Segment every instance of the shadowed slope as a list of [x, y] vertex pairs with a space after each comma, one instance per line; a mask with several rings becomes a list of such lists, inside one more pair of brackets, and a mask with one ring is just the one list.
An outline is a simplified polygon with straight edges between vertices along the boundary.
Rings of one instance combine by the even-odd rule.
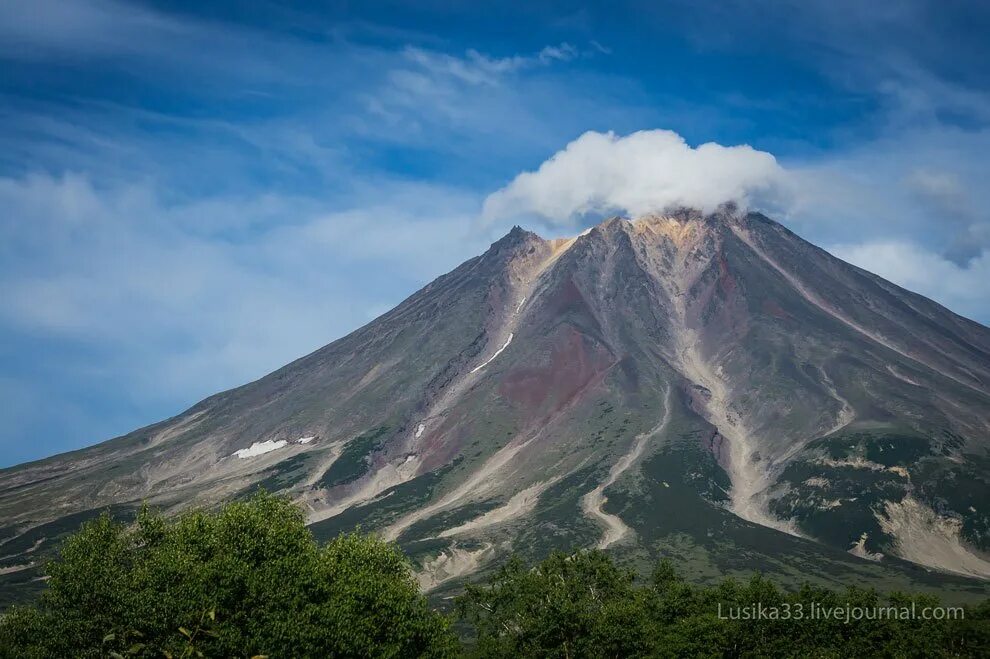
[[[631, 221], [613, 218], [575, 238], [549, 241], [519, 228], [365, 327], [249, 385], [211, 397], [173, 419], [88, 449], [0, 472], [0, 506], [12, 565], [24, 565], [31, 528], [111, 503], [134, 506], [144, 499], [171, 509], [241, 496], [260, 483], [304, 504], [314, 531], [323, 537], [359, 524], [400, 542], [420, 562], [426, 587], [453, 584], [513, 549], [538, 558], [552, 549], [599, 545], [639, 560], [685, 551], [697, 558], [699, 575], [756, 568], [796, 578], [805, 576], [980, 590], [972, 581], [928, 574], [898, 559], [972, 577], [990, 577], [990, 520], [982, 505], [990, 499], [990, 330], [830, 256], [763, 216], [724, 210], [709, 216], [685, 210]], [[44, 534], [38, 552], [49, 549], [53, 535]]]

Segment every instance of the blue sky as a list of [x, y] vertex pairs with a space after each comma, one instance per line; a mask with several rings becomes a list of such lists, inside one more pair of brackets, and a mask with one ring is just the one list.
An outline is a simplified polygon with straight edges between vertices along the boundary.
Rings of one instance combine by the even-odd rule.
[[[0, 466], [82, 447], [176, 413], [205, 396], [253, 379], [366, 323], [431, 279], [479, 252], [516, 221], [548, 235], [570, 234], [612, 210], [630, 210], [657, 190], [707, 199], [740, 185], [752, 207], [766, 209], [809, 240], [983, 323], [990, 321], [990, 188], [984, 180], [990, 161], [990, 11], [983, 3], [817, 1], [561, 3], [397, 2], [334, 3], [124, 2], [117, 0], [0, 0], [0, 398]], [[575, 199], [561, 184], [570, 180], [619, 181]]]

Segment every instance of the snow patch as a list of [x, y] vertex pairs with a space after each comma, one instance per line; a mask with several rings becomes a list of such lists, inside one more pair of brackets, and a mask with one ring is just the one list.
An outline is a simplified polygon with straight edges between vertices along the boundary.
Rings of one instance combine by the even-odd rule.
[[483, 368], [493, 361], [500, 354], [506, 349], [511, 342], [513, 338], [513, 333], [510, 333], [504, 345], [493, 354], [488, 360], [471, 370], [470, 373], [474, 373]]
[[414, 437], [418, 439], [423, 433], [425, 429], [425, 424], [421, 422], [418, 426], [416, 431]]
[[268, 440], [260, 442], [256, 442], [247, 448], [235, 451], [233, 455], [243, 459], [259, 456], [284, 447], [289, 443], [285, 440]]
[[314, 436], [304, 436], [306, 437], [301, 437], [295, 441], [299, 444], [307, 444], [313, 441], [316, 437]]

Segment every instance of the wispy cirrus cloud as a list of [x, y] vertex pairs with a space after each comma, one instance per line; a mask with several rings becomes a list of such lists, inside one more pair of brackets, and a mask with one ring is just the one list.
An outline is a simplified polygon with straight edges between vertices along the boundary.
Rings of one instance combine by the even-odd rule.
[[544, 66], [557, 62], [566, 62], [577, 58], [580, 54], [579, 50], [571, 44], [564, 42], [555, 46], [546, 46], [533, 55], [514, 55], [503, 57], [494, 57], [481, 53], [474, 49], [469, 49], [462, 57], [415, 47], [407, 47], [404, 51], [404, 55], [409, 62], [437, 77], [448, 77], [473, 85], [496, 85], [505, 75], [538, 66]]
[[[265, 3], [239, 6], [236, 16], [220, 6], [188, 6], [181, 12], [156, 4], [98, 0], [0, 2], [0, 208], [0, 323], [1, 391], [11, 404], [0, 410], [0, 464], [83, 445], [173, 413], [205, 394], [249, 380], [358, 326], [443, 271], [482, 250], [505, 226], [479, 227], [477, 219], [487, 195], [503, 217], [522, 212], [566, 219], [619, 206], [637, 208], [671, 200], [707, 205], [707, 187], [755, 199], [775, 190], [782, 170], [789, 196], [780, 216], [807, 238], [980, 319], [990, 319], [990, 293], [982, 284], [988, 200], [982, 181], [990, 150], [986, 73], [966, 64], [987, 55], [980, 11], [917, 0], [881, 7], [857, 3], [747, 3], [639, 5], [624, 14], [603, 4], [566, 17], [545, 6], [508, 7], [474, 22], [472, 8], [411, 5], [384, 13], [372, 3], [304, 10]], [[628, 152], [650, 166], [633, 172], [615, 154]], [[938, 24], [960, 33], [951, 44], [928, 26]], [[541, 174], [541, 164], [561, 151], [560, 162]], [[661, 140], [659, 127], [685, 138]], [[502, 19], [512, 30], [491, 30]]]
[[[491, 89], [487, 99], [518, 118], [519, 143], [550, 124], [519, 89], [534, 72], [548, 73], [580, 55], [576, 48], [560, 42], [527, 55], [491, 55], [472, 48], [451, 55], [411, 32], [346, 26], [301, 35], [263, 31], [249, 25], [224, 23], [107, 0], [75, 0], [60, 6], [0, 4], [0, 58], [18, 74], [55, 71], [58, 94], [42, 93], [31, 79], [12, 76], [0, 89], [6, 98], [0, 139], [0, 279], [0, 336], [4, 336], [4, 385], [22, 391], [21, 404], [6, 408], [0, 420], [0, 463], [93, 442], [173, 412], [209, 393], [248, 381], [363, 324], [439, 274], [486, 247], [491, 236], [477, 231], [470, 220], [480, 203], [477, 190], [430, 172], [409, 176], [407, 152], [428, 146], [435, 155], [464, 149], [455, 137], [492, 118], [475, 99], [478, 87]], [[450, 108], [467, 107], [459, 130], [441, 104], [423, 101], [439, 91]], [[27, 427], [47, 427], [44, 441], [18, 442]], [[372, 97], [387, 105], [388, 120], [367, 110]], [[401, 84], [401, 71], [414, 72], [423, 88]]]
[[[0, 250], [0, 288], [5, 302], [0, 307], [0, 332], [8, 348], [26, 342], [55, 345], [26, 364], [5, 355], [5, 382], [13, 387], [20, 381], [25, 404], [5, 407], [0, 419], [5, 446], [26, 427], [45, 428], [45, 436], [24, 447], [7, 446], [4, 454], [21, 457], [105, 438], [91, 433], [118, 433], [151, 420], [142, 410], [162, 406], [173, 411], [209, 394], [258, 377], [366, 323], [423, 284], [487, 245], [485, 238], [469, 231], [473, 199], [452, 188], [378, 180], [373, 191], [357, 192], [344, 206], [284, 195], [203, 199], [178, 203], [163, 200], [154, 188], [143, 184], [101, 189], [83, 175], [33, 175], [20, 179], [0, 178], [0, 205], [8, 210]], [[116, 390], [120, 408], [131, 410], [104, 420], [102, 408], [76, 405], [82, 392], [95, 386]], [[36, 376], [57, 371], [59, 380], [41, 403]], [[69, 418], [52, 412], [52, 407], [76, 410]]]

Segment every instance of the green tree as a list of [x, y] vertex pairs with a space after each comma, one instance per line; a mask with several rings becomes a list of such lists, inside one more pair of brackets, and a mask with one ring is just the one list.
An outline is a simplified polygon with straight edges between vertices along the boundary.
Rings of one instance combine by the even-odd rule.
[[[935, 597], [894, 593], [885, 597], [870, 589], [850, 588], [843, 592], [807, 585], [795, 592], [786, 592], [759, 574], [744, 582], [728, 579], [709, 587], [687, 584], [668, 562], [660, 563], [649, 582], [636, 585], [632, 572], [619, 568], [602, 552], [580, 552], [571, 556], [556, 554], [532, 569], [515, 558], [495, 573], [486, 585], [469, 586], [458, 603], [460, 617], [476, 631], [470, 652], [479, 657], [765, 657], [985, 657], [990, 643], [990, 602], [968, 610], [963, 620], [821, 618], [811, 608], [876, 610], [880, 607], [922, 608], [940, 605]], [[776, 612], [763, 618], [752, 613], [755, 605]], [[732, 615], [750, 606], [749, 619]]]
[[418, 589], [403, 554], [394, 546], [364, 534], [343, 535], [321, 547], [306, 528], [301, 511], [284, 500], [262, 493], [247, 502], [228, 504], [216, 512], [194, 511], [168, 520], [145, 509], [132, 526], [116, 523], [107, 515], [87, 524], [63, 545], [60, 555], [48, 566], [49, 586], [35, 606], [13, 608], [0, 622], [0, 656], [21, 657], [171, 656], [376, 657], [452, 656], [458, 647], [446, 618], [431, 610]]
[[529, 569], [517, 558], [512, 558], [494, 575], [486, 586], [469, 586], [458, 604], [460, 615], [476, 629], [477, 643], [474, 652], [479, 656], [510, 657], [576, 657], [607, 656], [624, 657], [641, 655], [649, 646], [649, 628], [640, 594], [633, 586], [633, 572], [618, 567], [601, 551], [591, 551], [567, 555], [557, 552], [533, 569]]

